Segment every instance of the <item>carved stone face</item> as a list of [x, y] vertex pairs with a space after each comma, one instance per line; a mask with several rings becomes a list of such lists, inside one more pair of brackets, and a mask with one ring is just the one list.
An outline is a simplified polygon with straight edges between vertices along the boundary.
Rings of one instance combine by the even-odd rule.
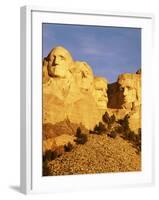
[[140, 98], [140, 79], [138, 74], [124, 74], [119, 76], [118, 81], [119, 86], [118, 97], [119, 98], [121, 103], [122, 103], [122, 108], [132, 108], [133, 106], [133, 104], [139, 104]]
[[93, 95], [97, 105], [100, 109], [105, 109], [107, 108], [108, 98], [107, 93], [108, 85], [107, 80], [101, 77], [95, 77], [94, 80], [94, 88]]
[[65, 48], [61, 47], [57, 47], [53, 49], [50, 53], [47, 58], [48, 62], [48, 72], [49, 76], [54, 77], [66, 78], [70, 65], [72, 65], [73, 60], [71, 55]]
[[81, 62], [77, 61], [74, 64], [74, 68], [72, 70], [73, 73], [77, 84], [79, 88], [83, 91], [89, 92], [87, 91], [92, 91], [93, 85], [93, 74], [92, 70], [89, 65], [85, 62]]

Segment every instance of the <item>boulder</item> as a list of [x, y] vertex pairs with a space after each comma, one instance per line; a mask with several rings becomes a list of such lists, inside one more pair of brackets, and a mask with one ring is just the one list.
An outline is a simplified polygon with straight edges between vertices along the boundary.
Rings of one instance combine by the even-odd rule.
[[63, 134], [61, 135], [56, 137], [55, 140], [57, 146], [63, 146], [69, 144], [67, 143], [72, 143], [70, 144], [75, 145], [75, 142], [74, 141], [76, 137], [74, 136], [72, 136], [67, 134]]

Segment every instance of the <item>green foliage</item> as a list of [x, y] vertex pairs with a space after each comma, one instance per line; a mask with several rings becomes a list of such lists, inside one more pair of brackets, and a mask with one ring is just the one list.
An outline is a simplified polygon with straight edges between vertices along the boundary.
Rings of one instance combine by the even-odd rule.
[[141, 128], [139, 128], [138, 131], [138, 135], [141, 140]]
[[135, 138], [136, 136], [134, 132], [130, 130], [129, 123], [129, 117], [127, 114], [124, 118], [124, 119], [119, 120], [119, 122], [123, 130], [123, 135], [125, 138], [126, 139], [133, 141], [135, 141]]
[[117, 132], [116, 131], [112, 131], [107, 135], [112, 138], [116, 138], [117, 134]]
[[73, 146], [69, 141], [67, 145], [64, 145], [64, 149], [66, 152], [70, 152], [73, 148]]
[[130, 141], [134, 142], [136, 139], [136, 134], [132, 131], [130, 130], [129, 123], [129, 116], [128, 115], [124, 115], [126, 116], [122, 119], [118, 120], [118, 122], [121, 126], [119, 129], [122, 134], [123, 134], [124, 138]]
[[81, 128], [79, 126], [76, 131], [76, 137], [80, 137], [82, 133], [81, 132]]
[[78, 144], [85, 144], [87, 142], [88, 138], [86, 134], [81, 133], [81, 129], [79, 128], [77, 128], [76, 135], [77, 139], [76, 137], [75, 142]]
[[99, 132], [99, 126], [97, 124], [94, 128], [95, 133], [96, 132]]
[[115, 115], [114, 114], [111, 116], [109, 116], [109, 115], [106, 111], [102, 118], [104, 122], [108, 125], [108, 129], [111, 130], [112, 126], [116, 121]]
[[142, 140], [141, 135], [141, 128], [138, 129], [138, 134], [136, 138], [136, 146], [137, 146], [139, 151], [141, 151], [141, 138]]
[[112, 124], [110, 123], [108, 123], [108, 130], [111, 130], [112, 128]]
[[82, 133], [81, 130], [80, 126], [79, 128], [78, 126], [76, 133], [76, 137], [77, 137], [75, 141], [76, 141], [77, 144], [85, 144], [87, 141], [87, 135]]
[[106, 131], [105, 125], [101, 122], [99, 122], [99, 129], [101, 132]]
[[55, 160], [53, 159], [57, 158], [57, 156], [58, 156], [56, 151], [54, 151], [48, 150], [47, 152], [46, 150], [45, 156], [44, 154], [43, 159], [44, 163], [46, 160], [48, 161]]
[[81, 128], [79, 126], [76, 131], [76, 136], [79, 137], [77, 136], [81, 134]]
[[110, 118], [109, 123], [113, 124], [116, 120], [114, 113]]
[[44, 160], [46, 161], [43, 161], [43, 176], [49, 176], [50, 172], [48, 165], [48, 160]]
[[110, 119], [108, 112], [105, 112], [105, 113], [102, 118], [104, 122], [108, 124]]
[[136, 134], [132, 131], [129, 131], [125, 132], [125, 138], [131, 141], [135, 142], [136, 140]]
[[124, 131], [123, 127], [121, 126], [117, 126], [115, 129], [116, 132], [119, 133], [123, 133]]
[[109, 116], [108, 112], [105, 112], [105, 113], [102, 118], [104, 122], [108, 124], [111, 123], [111, 124], [115, 122], [116, 120], [114, 113], [112, 116]]
[[64, 152], [64, 146], [60, 145], [62, 146], [58, 146], [55, 151], [55, 152], [57, 155], [57, 157], [60, 157]]
[[135, 134], [133, 131], [129, 131], [127, 135], [127, 138], [125, 139], [127, 139], [133, 143], [134, 145], [138, 150], [139, 151], [141, 151], [141, 128], [138, 133], [139, 134]]
[[129, 124], [129, 120], [128, 122], [129, 118], [129, 115], [125, 115], [125, 117], [124, 118], [117, 121], [122, 127], [124, 132], [129, 132], [130, 131]]
[[129, 125], [129, 117], [127, 114], [124, 118], [117, 121], [120, 125], [120, 127], [117, 127], [116, 130], [117, 132], [122, 133], [122, 134], [124, 138], [124, 139], [129, 140], [132, 144], [133, 142], [134, 146], [139, 150], [137, 151], [141, 151], [141, 128], [138, 129], [138, 134], [135, 134], [135, 132], [131, 131]]
[[90, 130], [89, 131], [90, 134], [94, 134], [94, 131]]
[[102, 132], [106, 131], [105, 125], [101, 122], [99, 122], [99, 124], [94, 127], [94, 131], [89, 132], [91, 133], [98, 134], [102, 134]]
[[78, 136], [76, 140], [75, 140], [77, 144], [85, 144], [86, 143], [88, 139], [86, 134], [81, 134], [79, 138]]

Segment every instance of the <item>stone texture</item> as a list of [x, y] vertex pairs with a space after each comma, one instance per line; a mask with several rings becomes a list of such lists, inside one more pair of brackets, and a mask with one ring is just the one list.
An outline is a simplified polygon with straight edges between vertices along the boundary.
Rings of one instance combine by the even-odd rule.
[[[141, 158], [134, 148], [129, 142], [124, 140], [120, 135], [115, 138], [109, 138], [107, 134], [97, 135], [89, 134], [89, 130], [93, 130], [95, 126], [100, 122], [102, 122], [102, 116], [107, 111], [110, 116], [114, 114], [116, 118], [116, 120], [124, 118], [127, 113], [129, 116], [129, 126], [137, 135], [138, 131], [138, 128], [141, 128], [141, 70], [139, 70], [134, 74], [123, 74], [119, 75], [117, 82], [110, 84], [104, 77], [95, 77], [89, 64], [83, 61], [74, 61], [70, 52], [63, 47], [60, 46], [52, 49], [47, 57], [43, 61], [43, 94], [42, 98], [43, 102], [43, 156], [49, 150], [53, 151], [57, 154], [57, 158], [48, 162], [50, 172], [50, 175], [81, 174], [89, 173], [135, 171], [141, 170]], [[81, 129], [82, 133], [87, 134], [89, 140], [83, 145], [76, 145], [74, 141], [76, 137], [76, 131], [79, 126]], [[65, 152], [64, 144], [66, 145], [70, 142], [74, 147], [71, 152]], [[111, 128], [114, 129], [120, 125], [116, 121]]]
[[76, 61], [73, 66], [75, 66], [71, 69], [71, 73], [72, 72], [75, 79], [75, 81], [77, 85], [80, 89], [81, 92], [92, 92], [93, 88], [93, 81], [94, 77], [93, 72], [91, 68], [86, 62]]
[[111, 172], [120, 172], [137, 171], [141, 171], [141, 159], [140, 154], [136, 154], [136, 149], [127, 141], [120, 137], [113, 139], [105, 135], [89, 135], [88, 142], [84, 145], [78, 145], [70, 152], [65, 153], [60, 157], [48, 163], [49, 173], [50, 176], [56, 175], [60, 175], [83, 174], [104, 173]]
[[75, 145], [75, 142], [74, 141], [76, 137], [74, 136], [72, 136], [67, 134], [63, 134], [59, 136], [58, 135], [55, 139], [55, 142], [57, 146], [63, 146], [69, 144], [67, 143], [72, 143], [70, 144]]
[[130, 118], [129, 119], [129, 126], [132, 131], [134, 131], [134, 133], [138, 134], [138, 129], [141, 128], [141, 118], [142, 120], [141, 115], [141, 108], [139, 107], [135, 110], [137, 111], [133, 111], [129, 113]]
[[[43, 64], [43, 124], [49, 123], [54, 124], [63, 120], [68, 119], [73, 123], [82, 124], [88, 129], [93, 129], [96, 124], [102, 120], [102, 114], [99, 110], [99, 105], [96, 99], [93, 94], [94, 88], [94, 82], [96, 82], [94, 78], [93, 72], [90, 66], [86, 62], [78, 61], [73, 61], [71, 54], [63, 47], [56, 47], [49, 53], [48, 57], [44, 59]], [[100, 77], [101, 82], [104, 82], [101, 89], [104, 94], [102, 96], [104, 104], [104, 109], [106, 109], [106, 104], [104, 100], [106, 100], [106, 95], [107, 81], [101, 78]]]
[[54, 77], [67, 78], [69, 75], [69, 69], [73, 63], [73, 60], [71, 55], [69, 51], [64, 48], [60, 46], [57, 47], [52, 49], [48, 56], [47, 55], [48, 67], [48, 73], [50, 77]]
[[107, 107], [108, 99], [107, 92], [108, 86], [108, 82], [105, 78], [101, 77], [95, 77], [94, 80], [94, 82], [93, 95], [98, 108], [101, 109], [105, 109], [106, 111]]
[[119, 92], [119, 98], [123, 99], [122, 100], [122, 108], [131, 109], [131, 110], [135, 109], [135, 107], [140, 105], [141, 103], [141, 74], [122, 74], [118, 76]]
[[138, 132], [138, 128], [141, 128], [141, 70], [138, 70], [138, 73], [134, 74], [123, 74], [119, 75], [117, 82], [113, 83], [108, 86], [108, 96], [109, 100], [108, 105], [109, 110], [115, 115], [117, 119], [121, 119], [122, 118], [127, 114], [129, 115], [129, 123], [130, 129], [136, 133]]
[[102, 119], [102, 115], [107, 111], [112, 114], [116, 114], [115, 115], [117, 119], [123, 118], [127, 113], [130, 116], [129, 121], [130, 127], [137, 132], [137, 129], [141, 127], [141, 70], [139, 70], [134, 74], [123, 74], [119, 75], [117, 82], [112, 84], [108, 84], [108, 82], [105, 78], [101, 77], [95, 77], [91, 68], [86, 62], [82, 61], [74, 61], [70, 52], [63, 47], [59, 46], [60, 47], [53, 48], [47, 57], [43, 61], [43, 124], [52, 124], [54, 125], [67, 119], [72, 123], [81, 124], [87, 128], [92, 130]]
[[141, 104], [141, 74], [123, 74], [119, 75], [117, 82], [113, 83], [108, 86], [108, 96], [109, 100], [108, 105], [109, 108], [114, 108], [118, 109], [123, 108], [130, 110], [133, 110], [136, 106], [140, 106]]
[[50, 138], [50, 139], [43, 140], [43, 155], [48, 151], [50, 150], [53, 151], [55, 150], [57, 146], [56, 145], [55, 139], [54, 138]]
[[110, 110], [110, 108], [113, 109], [121, 109], [122, 107], [122, 100], [123, 99], [119, 98], [119, 85], [116, 81], [115, 83], [108, 84], [108, 103], [107, 105]]
[[45, 140], [50, 138], [54, 138], [63, 134], [65, 134], [72, 135], [72, 136], [76, 134], [77, 128], [80, 127], [80, 128], [83, 133], [88, 134], [89, 132], [89, 130], [84, 127], [81, 123], [79, 124], [72, 123], [69, 119], [65, 119], [64, 121], [61, 121], [54, 124], [49, 123], [43, 124], [43, 139]]
[[44, 96], [43, 105], [43, 123], [50, 123], [54, 124], [63, 120], [68, 119], [73, 123], [80, 124], [80, 123], [84, 125], [87, 129], [93, 129], [96, 124], [100, 121], [102, 120], [102, 115], [98, 108], [97, 107], [93, 97], [89, 94], [87, 94], [80, 99], [72, 103], [65, 102], [56, 98], [54, 95], [46, 95]]

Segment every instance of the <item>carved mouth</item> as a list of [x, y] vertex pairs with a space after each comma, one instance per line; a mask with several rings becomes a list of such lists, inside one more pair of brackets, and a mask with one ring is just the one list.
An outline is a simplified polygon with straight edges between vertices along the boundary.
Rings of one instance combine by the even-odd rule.
[[123, 98], [123, 102], [127, 102], [127, 96], [124, 96]]
[[54, 67], [58, 65], [59, 64], [57, 64], [53, 62], [52, 65], [52, 67]]

